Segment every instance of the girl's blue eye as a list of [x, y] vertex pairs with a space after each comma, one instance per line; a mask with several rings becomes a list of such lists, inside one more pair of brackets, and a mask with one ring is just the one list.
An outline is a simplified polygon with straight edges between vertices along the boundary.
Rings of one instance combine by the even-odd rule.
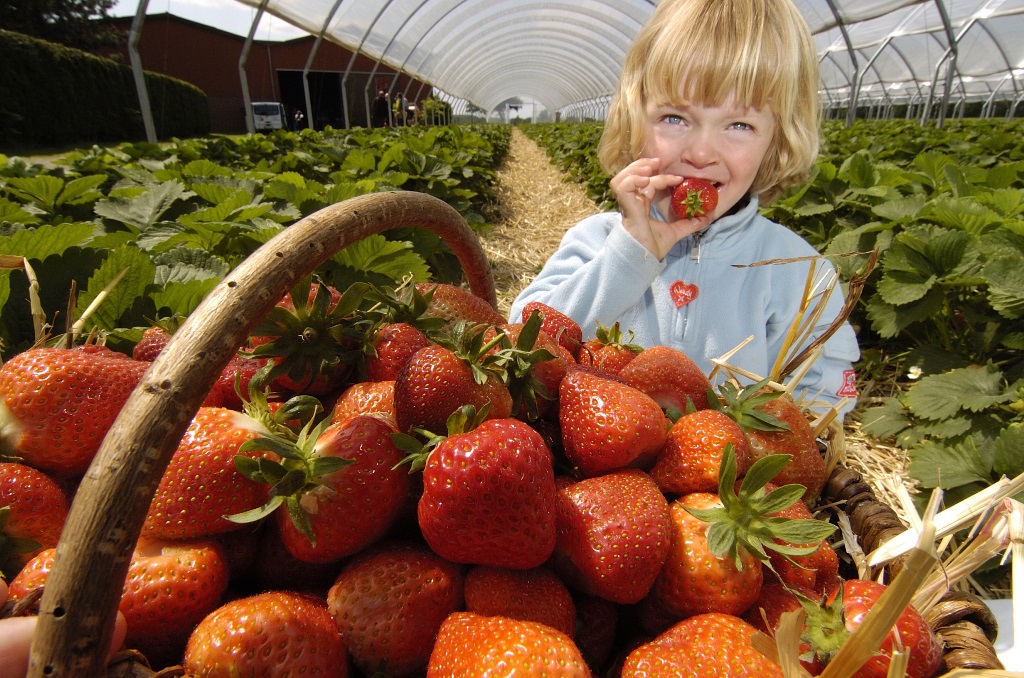
[[681, 116], [669, 114], [664, 117], [664, 121], [670, 124], [680, 124], [683, 122], [683, 118]]

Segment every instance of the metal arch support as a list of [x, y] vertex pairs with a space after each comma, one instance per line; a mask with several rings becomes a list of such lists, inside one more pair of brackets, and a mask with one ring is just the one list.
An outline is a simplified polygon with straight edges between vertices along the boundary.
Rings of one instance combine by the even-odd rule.
[[306, 125], [308, 129], [314, 129], [314, 119], [312, 107], [312, 102], [308, 78], [313, 62], [329, 26], [344, 0], [336, 0], [330, 11], [324, 21], [311, 48], [302, 72], [304, 99], [306, 107]]
[[945, 119], [945, 111], [948, 105], [953, 76], [955, 71], [958, 51], [958, 37], [954, 36], [949, 17], [942, 0], [933, 0], [942, 21], [947, 38], [947, 49], [936, 65], [935, 72], [921, 124], [924, 125], [930, 116], [934, 100], [935, 85], [938, 80], [940, 71], [944, 63], [948, 60], [943, 98], [937, 126], [942, 129]]
[[246, 64], [248, 57], [254, 38], [254, 36], [269, 0], [261, 0], [260, 4], [254, 17], [246, 40], [239, 58], [238, 66], [245, 110], [247, 132], [252, 135], [255, 131], [255, 127], [247, 78], [246, 69]]
[[[572, 73], [574, 64], [559, 53], [542, 50], [533, 50], [528, 57], [519, 61], [524, 64], [534, 63], [538, 66], [547, 68], [549, 72], [543, 79], [531, 78], [532, 82], [546, 83], [552, 80], [551, 76], [561, 72]], [[478, 90], [480, 83], [487, 80], [507, 67], [501, 62], [490, 64], [485, 68], [477, 70], [472, 77], [465, 81], [464, 86], [470, 98], [484, 98]], [[554, 89], [559, 89], [581, 99], [586, 97], [588, 93], [578, 85], [570, 85], [566, 78], [557, 78], [557, 85]], [[590, 92], [592, 96], [603, 92]], [[557, 71], [552, 70], [552, 66], [557, 66]], [[539, 59], [534, 57], [543, 57]]]
[[[1015, 93], [1019, 91], [1018, 85], [1014, 71], [1015, 68], [1005, 50], [1002, 44], [996, 37], [988, 26], [986, 21], [982, 20], [978, 20], [976, 25], [988, 35], [992, 42], [996, 47], [1002, 57], [1007, 70], [1007, 74], [1004, 80], [1009, 79], [1013, 86]], [[1002, 86], [1001, 84], [994, 89], [993, 94]]]
[[[401, 24], [394, 32], [383, 50], [380, 58], [376, 61], [368, 79], [366, 87], [364, 89], [364, 100], [367, 120], [371, 120], [370, 105], [370, 91], [375, 76], [380, 65], [396, 39], [409, 22], [430, 0], [421, 0], [420, 2], [412, 12], [407, 13], [405, 19]], [[389, 96], [391, 87], [389, 85]], [[396, 78], [398, 72], [396, 69]]]
[[360, 39], [358, 45], [353, 51], [342, 78], [341, 85], [342, 101], [343, 107], [344, 125], [346, 129], [350, 128], [349, 119], [349, 111], [347, 91], [345, 86], [356, 59], [361, 53], [363, 45], [379, 19], [391, 4], [393, 0], [386, 0], [378, 10], [374, 18], [370, 23], [365, 33]]
[[857, 58], [855, 49], [846, 27], [846, 22], [840, 14], [834, 0], [825, 0], [836, 21], [842, 37], [846, 45], [849, 56], [854, 69], [854, 82], [851, 91], [850, 104], [847, 110], [847, 126], [852, 125], [856, 115], [856, 101], [858, 92], [860, 76], [860, 69]]
[[148, 7], [148, 0], [140, 0], [131, 26], [128, 43], [129, 56], [147, 140], [151, 145], [158, 142], [145, 76], [137, 46], [141, 36], [144, 21]]

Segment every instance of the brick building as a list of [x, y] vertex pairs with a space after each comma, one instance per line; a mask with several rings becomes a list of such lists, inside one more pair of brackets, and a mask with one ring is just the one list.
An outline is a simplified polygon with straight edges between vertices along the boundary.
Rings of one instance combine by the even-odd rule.
[[[315, 41], [314, 35], [281, 42], [253, 40], [245, 67], [251, 101], [277, 101], [284, 104], [290, 117], [298, 108], [318, 129], [328, 124], [335, 127], [369, 126], [366, 102], [376, 94], [377, 89], [390, 87], [394, 96], [405, 94], [409, 100], [426, 98], [432, 90], [403, 74], [397, 76], [394, 70], [361, 54], [352, 63], [352, 52], [334, 43], [322, 41], [311, 65], [309, 75], [311, 111], [306, 111], [302, 74]], [[239, 62], [246, 38], [166, 13], [146, 15], [138, 48], [143, 68], [194, 84], [207, 94], [210, 109], [211, 133], [245, 133], [246, 125]], [[132, 16], [112, 20], [125, 34], [123, 50], [105, 54], [130, 64], [127, 46]], [[349, 125], [345, 125], [342, 86], [347, 93]], [[174, 113], [153, 110], [154, 117]]]

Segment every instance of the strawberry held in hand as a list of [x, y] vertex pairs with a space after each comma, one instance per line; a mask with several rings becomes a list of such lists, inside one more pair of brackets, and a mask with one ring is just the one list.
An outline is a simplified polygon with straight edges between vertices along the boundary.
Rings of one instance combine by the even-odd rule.
[[675, 213], [680, 219], [691, 219], [702, 216], [709, 215], [718, 205], [718, 193], [713, 183], [703, 178], [686, 178], [673, 190], [672, 201], [672, 206]]

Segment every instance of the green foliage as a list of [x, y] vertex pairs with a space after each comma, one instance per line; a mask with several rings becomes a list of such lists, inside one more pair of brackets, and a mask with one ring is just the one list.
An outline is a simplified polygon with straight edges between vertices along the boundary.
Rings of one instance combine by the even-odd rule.
[[[188, 316], [219, 281], [253, 251], [293, 222], [326, 206], [351, 197], [377, 191], [412, 190], [431, 194], [451, 204], [472, 224], [483, 229], [493, 194], [494, 170], [507, 153], [509, 130], [491, 126], [311, 132], [178, 140], [159, 146], [129, 142], [114, 148], [95, 147], [69, 154], [66, 166], [45, 167], [0, 155], [0, 253], [26, 258], [35, 272], [44, 313], [56, 332], [77, 321], [92, 302], [103, 299], [79, 328], [84, 334], [94, 330], [131, 340], [156, 317]], [[435, 235], [413, 225], [367, 238], [337, 253], [316, 272], [339, 289], [360, 281], [392, 286], [404, 278], [454, 280], [459, 274]], [[29, 313], [29, 280], [23, 268], [0, 269], [0, 345], [6, 357], [26, 348], [35, 340]]]

